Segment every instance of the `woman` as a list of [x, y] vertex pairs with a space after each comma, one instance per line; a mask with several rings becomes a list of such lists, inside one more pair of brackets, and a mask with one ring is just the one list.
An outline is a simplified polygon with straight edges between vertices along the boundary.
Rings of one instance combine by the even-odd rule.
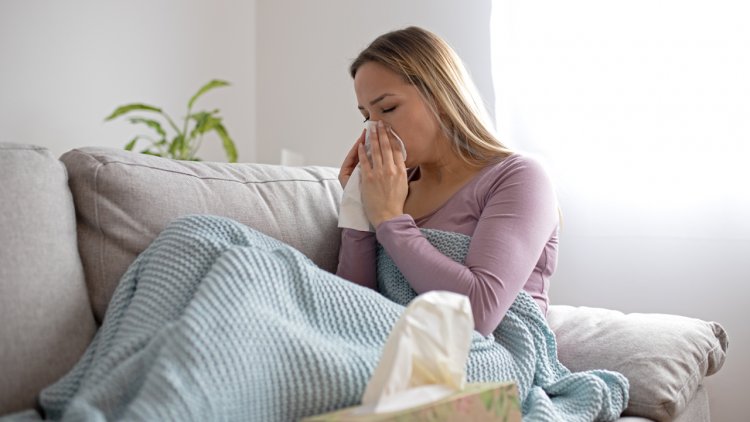
[[[495, 329], [521, 290], [528, 291], [545, 314], [547, 309], [549, 280], [556, 266], [558, 218], [555, 195], [551, 183], [540, 165], [526, 157], [512, 152], [492, 135], [486, 123], [486, 113], [469, 77], [460, 60], [447, 43], [425, 29], [411, 27], [382, 35], [360, 53], [350, 68], [359, 109], [366, 120], [378, 120], [377, 136], [372, 137], [372, 163], [366, 158], [363, 132], [346, 157], [340, 169], [339, 180], [345, 186], [355, 167], [360, 164], [362, 198], [365, 212], [376, 233], [344, 229], [337, 275], [376, 290], [376, 241], [381, 244], [417, 293], [433, 290], [446, 290], [468, 295], [473, 311], [476, 330], [487, 336]], [[464, 234], [473, 238], [463, 265], [442, 254], [425, 239], [419, 228], [436, 229]], [[386, 128], [393, 130], [404, 142], [408, 154], [405, 163], [399, 145]]]

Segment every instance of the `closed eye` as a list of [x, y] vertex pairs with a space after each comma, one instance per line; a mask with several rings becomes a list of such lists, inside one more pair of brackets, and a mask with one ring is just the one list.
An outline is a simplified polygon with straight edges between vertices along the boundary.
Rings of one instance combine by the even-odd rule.
[[[382, 112], [383, 113], [388, 113], [394, 111], [397, 107], [398, 106], [394, 106], [392, 107], [387, 109], [383, 109]], [[369, 117], [364, 117], [366, 118], [362, 121], [365, 122], [369, 121]]]

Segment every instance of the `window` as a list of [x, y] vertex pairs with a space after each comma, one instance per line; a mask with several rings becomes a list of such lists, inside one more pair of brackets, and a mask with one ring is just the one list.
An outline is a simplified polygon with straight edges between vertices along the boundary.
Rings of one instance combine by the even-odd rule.
[[750, 25], [746, 25], [750, 10], [743, 2], [645, 1], [577, 1], [569, 2], [509, 0], [493, 2], [492, 19], [493, 76], [497, 132], [510, 147], [539, 156], [547, 166], [557, 186], [566, 229], [582, 235], [604, 235], [750, 238]]

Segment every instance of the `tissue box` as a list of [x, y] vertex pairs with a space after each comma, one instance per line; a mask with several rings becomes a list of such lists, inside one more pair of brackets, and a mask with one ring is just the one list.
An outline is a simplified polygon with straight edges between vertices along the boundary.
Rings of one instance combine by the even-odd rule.
[[470, 383], [462, 390], [443, 399], [416, 407], [390, 413], [370, 414], [352, 414], [356, 406], [329, 413], [306, 418], [301, 422], [365, 422], [388, 421], [413, 422], [433, 422], [437, 421], [446, 422], [454, 421], [459, 422], [489, 422], [493, 421], [514, 422], [521, 422], [521, 408], [515, 383], [507, 382], [503, 383]]

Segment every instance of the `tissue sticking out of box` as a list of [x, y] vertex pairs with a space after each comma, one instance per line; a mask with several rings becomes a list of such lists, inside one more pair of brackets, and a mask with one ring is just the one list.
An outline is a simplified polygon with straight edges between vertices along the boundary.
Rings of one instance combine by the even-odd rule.
[[465, 371], [474, 325], [470, 304], [466, 296], [445, 291], [434, 291], [420, 295], [411, 302], [394, 326], [385, 345], [379, 362], [366, 388], [358, 414], [392, 412], [438, 400], [464, 388], [466, 380]]

